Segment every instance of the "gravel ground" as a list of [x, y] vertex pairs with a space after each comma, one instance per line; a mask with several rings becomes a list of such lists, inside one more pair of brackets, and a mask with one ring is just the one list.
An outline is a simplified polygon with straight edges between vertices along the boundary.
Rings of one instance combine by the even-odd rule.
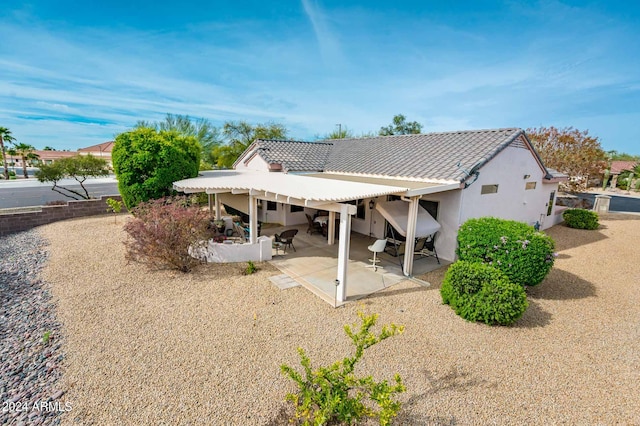
[[[61, 375], [60, 365], [64, 357], [61, 350], [60, 325], [56, 320], [50, 293], [47, 286], [37, 277], [48, 257], [44, 241], [36, 231], [28, 231], [4, 237], [0, 246], [0, 401], [0, 424], [13, 424], [48, 425], [59, 424], [60, 413], [67, 408], [58, 401], [63, 393], [58, 387], [58, 381]], [[48, 339], [42, 340], [47, 332]]]
[[294, 387], [278, 370], [281, 362], [298, 365], [295, 347], [304, 346], [315, 365], [341, 359], [350, 349], [341, 326], [355, 322], [357, 309], [379, 313], [381, 323], [406, 324], [406, 333], [383, 342], [367, 351], [359, 371], [381, 379], [400, 373], [407, 387], [398, 424], [640, 424], [640, 267], [640, 216], [606, 215], [598, 231], [580, 231], [557, 225], [548, 232], [556, 240], [559, 256], [547, 280], [529, 291], [530, 307], [513, 327], [492, 327], [463, 321], [441, 302], [439, 291], [443, 269], [421, 277], [433, 283], [428, 289], [407, 281], [345, 308], [334, 309], [302, 287], [279, 291], [267, 278], [280, 272], [264, 263], [256, 275], [242, 276], [239, 265], [206, 266], [189, 275], [165, 271], [153, 271], [124, 261], [122, 221], [116, 226], [110, 216], [55, 223], [40, 229], [50, 243], [50, 258], [43, 275], [53, 288], [59, 320], [64, 324], [65, 374], [62, 379], [65, 400], [74, 408], [62, 416], [62, 424], [286, 424], [284, 395]]

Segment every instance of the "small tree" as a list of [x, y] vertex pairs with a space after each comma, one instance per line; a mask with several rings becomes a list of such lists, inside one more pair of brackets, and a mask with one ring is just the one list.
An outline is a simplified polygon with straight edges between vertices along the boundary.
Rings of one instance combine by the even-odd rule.
[[148, 128], [141, 128], [123, 133], [116, 137], [112, 155], [114, 170], [118, 180], [118, 187], [126, 208], [131, 209], [142, 202], [167, 196], [173, 193], [172, 183], [181, 179], [197, 177], [200, 163], [200, 147], [193, 136], [183, 136], [174, 131], [158, 131]]
[[209, 236], [209, 214], [197, 206], [191, 206], [186, 198], [180, 197], [159, 199], [141, 203], [131, 211], [135, 217], [124, 225], [124, 229], [128, 234], [128, 238], [125, 242], [127, 252], [126, 256], [127, 260], [140, 262], [157, 269], [174, 269], [184, 272], [188, 272], [203, 261], [199, 255]]
[[603, 170], [607, 168], [606, 155], [602, 149], [598, 138], [589, 136], [587, 131], [581, 131], [571, 127], [560, 129], [552, 127], [531, 128], [526, 131], [527, 135], [536, 149], [546, 166], [560, 171], [570, 176], [569, 181], [560, 183], [560, 188], [569, 191], [583, 191], [587, 188], [590, 177], [600, 176]]
[[28, 177], [27, 166], [27, 160], [36, 160], [40, 157], [35, 153], [35, 148], [31, 145], [23, 143], [15, 144], [13, 148], [9, 150], [10, 155], [15, 156], [20, 156], [23, 169], [23, 174], [25, 179], [29, 178]]
[[[44, 164], [40, 165], [40, 170], [36, 172], [36, 178], [41, 182], [52, 182], [52, 190], [72, 199], [90, 199], [91, 197], [84, 183], [89, 177], [97, 177], [109, 175], [108, 163], [103, 159], [95, 157], [90, 155], [78, 155], [57, 160], [50, 165]], [[64, 178], [73, 178], [78, 182], [82, 190], [82, 192], [57, 184]]]
[[[394, 400], [394, 395], [406, 391], [399, 374], [394, 377], [395, 384], [391, 385], [386, 381], [376, 383], [371, 376], [359, 378], [354, 375], [355, 364], [362, 358], [366, 349], [390, 337], [403, 332], [405, 327], [393, 324], [383, 327], [379, 335], [374, 334], [370, 330], [376, 323], [378, 314], [366, 316], [363, 312], [357, 312], [362, 322], [358, 331], [347, 325], [343, 329], [355, 346], [355, 355], [336, 362], [328, 367], [321, 367], [316, 370], [312, 369], [310, 360], [303, 348], [297, 348], [305, 375], [286, 365], [281, 365], [281, 371], [294, 381], [298, 387], [298, 392], [288, 394], [286, 398], [296, 406], [296, 418], [302, 418], [305, 425], [323, 425], [338, 422], [351, 424], [367, 417], [378, 418], [381, 425], [388, 425], [401, 408], [400, 402]], [[381, 409], [377, 412], [364, 402], [368, 398]]]
[[411, 122], [407, 122], [405, 115], [399, 114], [395, 116], [394, 115], [392, 123], [388, 126], [380, 128], [379, 133], [380, 136], [398, 135], [413, 134], [419, 134], [422, 130], [422, 125], [415, 121]]
[[122, 201], [117, 200], [112, 198], [107, 198], [106, 203], [108, 206], [107, 210], [108, 212], [112, 212], [114, 215], [114, 223], [117, 223], [117, 215], [121, 212], [123, 205]]

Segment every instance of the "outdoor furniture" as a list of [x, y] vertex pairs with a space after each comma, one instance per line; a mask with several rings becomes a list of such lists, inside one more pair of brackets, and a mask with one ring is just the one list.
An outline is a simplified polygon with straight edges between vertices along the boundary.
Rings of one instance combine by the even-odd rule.
[[240, 239], [244, 242], [248, 241], [248, 234], [243, 227], [238, 224], [234, 222], [233, 225], [234, 232], [237, 233]]
[[323, 232], [322, 225], [319, 223], [313, 220], [311, 216], [309, 214], [305, 214], [306, 217], [308, 222], [308, 226], [307, 233], [313, 235], [314, 232], [322, 234]]
[[439, 258], [436, 251], [435, 246], [435, 239], [437, 232], [429, 236], [419, 239], [416, 243], [414, 254], [427, 257], [428, 256], [434, 256], [436, 259], [438, 264], [440, 264]]
[[316, 223], [321, 225], [325, 225], [327, 224], [329, 220], [329, 216], [323, 215], [322, 216], [318, 216], [313, 220], [315, 224]]
[[283, 250], [286, 254], [286, 250], [289, 246], [293, 248], [294, 252], [296, 251], [295, 247], [293, 244], [293, 240], [295, 236], [298, 232], [298, 229], [291, 229], [283, 231], [279, 234], [274, 234], [275, 242], [283, 244]]
[[372, 262], [372, 265], [367, 265], [367, 267], [372, 267], [376, 272], [378, 267], [377, 264], [381, 261], [377, 257], [377, 253], [383, 252], [385, 248], [387, 243], [387, 239], [379, 239], [373, 244], [368, 246], [369, 251], [373, 252], [373, 258], [368, 260]]

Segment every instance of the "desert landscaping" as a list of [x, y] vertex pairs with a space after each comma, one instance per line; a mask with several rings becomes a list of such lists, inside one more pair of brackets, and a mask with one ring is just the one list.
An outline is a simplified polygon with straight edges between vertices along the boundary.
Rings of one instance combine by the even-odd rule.
[[125, 215], [115, 225], [112, 217], [105, 216], [54, 223], [35, 230], [47, 241], [48, 258], [41, 275], [52, 295], [57, 319], [62, 325], [50, 336], [64, 354], [58, 388], [63, 391], [62, 402], [73, 408], [62, 415], [62, 424], [285, 424], [293, 409], [283, 399], [295, 387], [278, 369], [283, 362], [298, 367], [297, 346], [305, 348], [315, 366], [346, 357], [351, 348], [341, 326], [357, 321], [357, 310], [380, 314], [379, 324], [405, 324], [406, 332], [381, 343], [367, 351], [357, 373], [371, 374], [377, 379], [391, 379], [394, 373], [400, 373], [408, 390], [400, 396], [403, 406], [396, 424], [520, 424], [543, 423], [594, 424], [639, 424], [640, 370], [640, 271], [635, 263], [640, 255], [640, 216], [612, 214], [602, 216], [597, 231], [576, 230], [559, 225], [549, 229], [559, 255], [553, 270], [542, 284], [528, 290], [529, 308], [513, 327], [494, 327], [466, 322], [440, 301], [439, 288], [445, 268], [420, 277], [431, 284], [430, 288], [406, 281], [337, 310], [301, 287], [280, 291], [267, 278], [280, 272], [268, 264], [259, 264], [259, 273], [243, 276], [243, 264], [201, 266], [193, 273], [150, 271], [142, 265], [125, 262], [122, 227]]

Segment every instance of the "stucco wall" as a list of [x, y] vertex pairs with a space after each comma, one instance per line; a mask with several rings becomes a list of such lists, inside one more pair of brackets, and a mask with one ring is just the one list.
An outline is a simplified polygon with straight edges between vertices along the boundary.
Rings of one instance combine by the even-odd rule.
[[[88, 216], [108, 214], [106, 201], [109, 197], [121, 201], [121, 195], [107, 195], [97, 199], [73, 201], [69, 201], [66, 205], [42, 206], [39, 211], [34, 211], [19, 213], [8, 213], [0, 214], [0, 237], [9, 234], [26, 230], [42, 225], [68, 219]], [[123, 211], [127, 210], [123, 205]]]
[[[550, 193], [557, 190], [557, 183], [543, 183], [543, 171], [528, 150], [515, 147], [508, 147], [481, 169], [479, 177], [472, 185], [462, 191], [462, 198], [460, 224], [470, 218], [485, 216], [492, 216], [521, 221], [530, 224], [539, 221], [543, 228], [553, 225], [553, 210], [550, 217], [547, 216], [547, 206], [549, 201]], [[498, 184], [498, 193], [488, 194], [481, 194], [482, 186]], [[536, 182], [536, 188], [531, 190], [525, 190], [526, 182]], [[531, 176], [525, 179], [525, 175]]]

